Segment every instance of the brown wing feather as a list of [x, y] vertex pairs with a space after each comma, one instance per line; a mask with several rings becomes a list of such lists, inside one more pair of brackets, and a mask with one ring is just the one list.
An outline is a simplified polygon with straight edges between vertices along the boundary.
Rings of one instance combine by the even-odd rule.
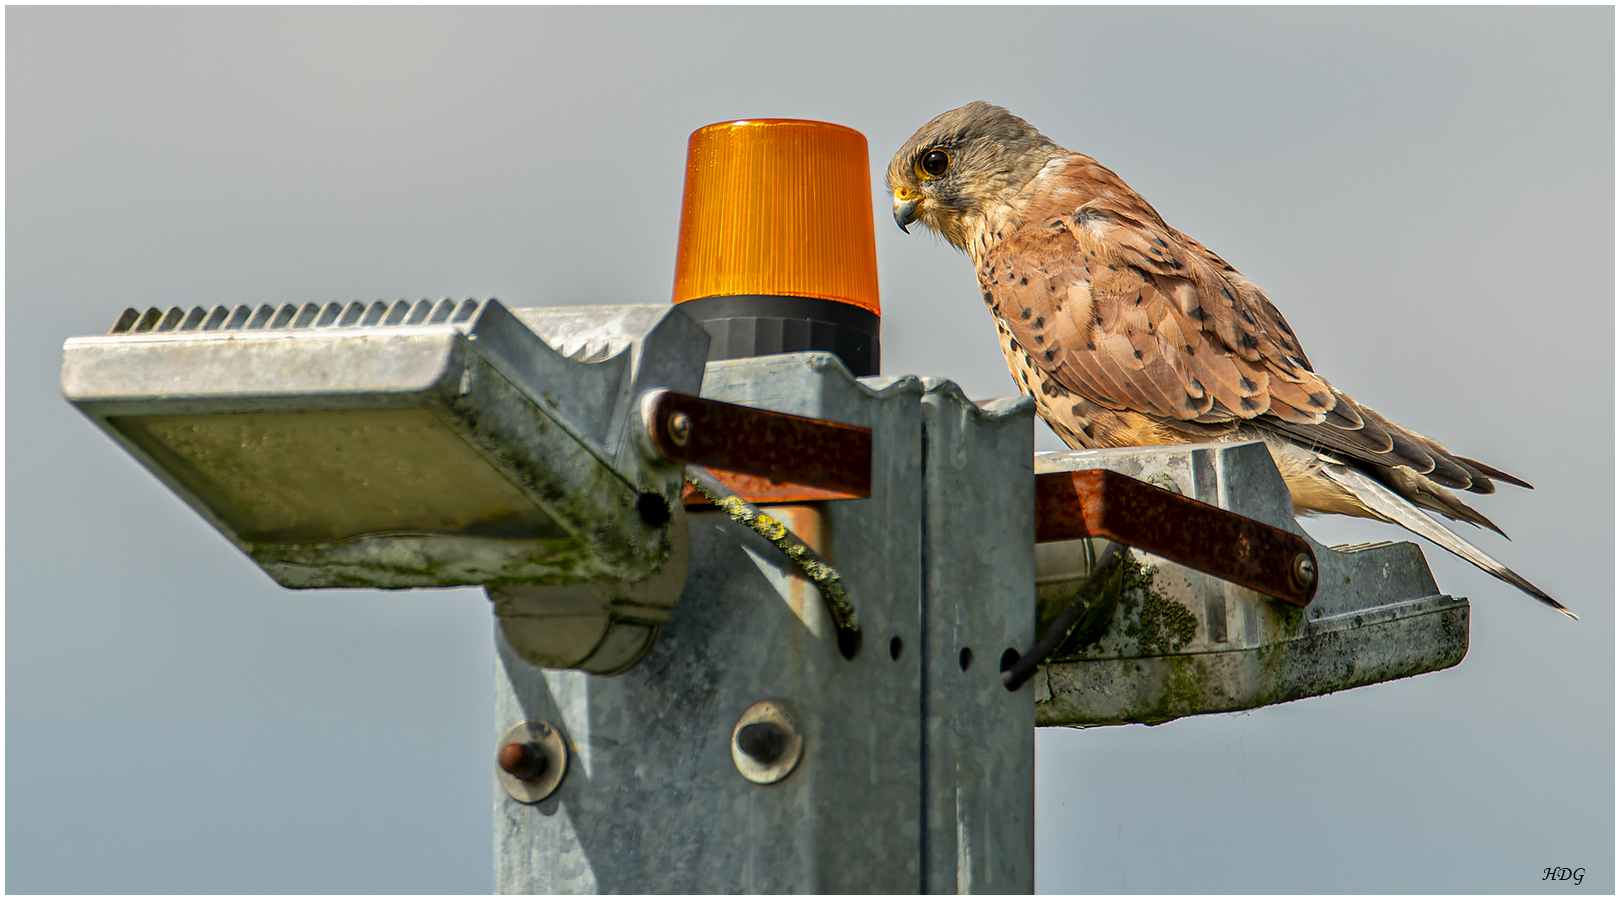
[[1403, 466], [1439, 485], [1482, 492], [1494, 490], [1489, 477], [1519, 481], [1471, 461], [1454, 457], [1435, 442], [1409, 432], [1359, 404], [1315, 374], [1292, 329], [1263, 293], [1215, 253], [1164, 223], [1155, 210], [1108, 170], [1077, 153], [1062, 174], [1066, 188], [1048, 193], [1056, 201], [1043, 208], [1038, 197], [1025, 211], [1026, 225], [1006, 234], [984, 254], [979, 276], [987, 301], [1038, 366], [1067, 389], [1105, 408], [1156, 416], [1190, 434], [1244, 422], [1383, 468]]
[[[1302, 407], [1313, 397], [1332, 397], [1331, 387], [1297, 362], [1274, 364], [1255, 353], [1248, 359], [1242, 350], [1286, 352], [1263, 333], [1235, 348], [1220, 339], [1211, 322], [1228, 321], [1238, 330], [1260, 320], [1230, 309], [1219, 315], [1203, 315], [1200, 294], [1192, 278], [1167, 274], [1176, 271], [1170, 263], [1151, 262], [1161, 273], [1127, 263], [1107, 240], [1097, 240], [1095, 218], [1076, 214], [1006, 235], [985, 259], [981, 275], [983, 289], [1017, 341], [1041, 368], [1071, 390], [1108, 408], [1134, 411], [1168, 419], [1214, 424], [1254, 418], [1272, 412], [1273, 368], [1287, 373], [1275, 380], [1276, 387]], [[1320, 423], [1321, 412], [1302, 412], [1283, 400], [1276, 411], [1290, 419]], [[1181, 269], [1210, 269], [1211, 264], [1179, 250]]]

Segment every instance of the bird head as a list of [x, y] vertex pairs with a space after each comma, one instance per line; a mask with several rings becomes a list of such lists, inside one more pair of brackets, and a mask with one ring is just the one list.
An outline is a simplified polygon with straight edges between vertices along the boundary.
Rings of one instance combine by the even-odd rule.
[[887, 183], [892, 196], [895, 222], [903, 230], [914, 221], [936, 231], [957, 248], [965, 250], [976, 226], [1012, 201], [1053, 155], [1065, 152], [1022, 119], [1002, 108], [978, 100], [937, 116], [917, 131], [896, 153], [887, 170]]

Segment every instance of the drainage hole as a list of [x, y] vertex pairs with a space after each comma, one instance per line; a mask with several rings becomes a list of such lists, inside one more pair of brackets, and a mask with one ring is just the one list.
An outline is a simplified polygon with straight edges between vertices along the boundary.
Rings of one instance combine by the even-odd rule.
[[902, 654], [903, 648], [903, 644], [902, 639], [898, 636], [893, 636], [889, 644], [889, 654], [892, 660], [898, 660]]
[[846, 660], [852, 661], [858, 653], [862, 643], [861, 631], [837, 629], [836, 642], [839, 653]]
[[972, 664], [973, 658], [973, 653], [971, 649], [967, 647], [963, 647], [959, 654], [959, 664], [962, 671], [966, 672]]
[[669, 508], [663, 497], [656, 493], [650, 492], [644, 492], [639, 495], [637, 505], [638, 512], [643, 522], [649, 527], [657, 528], [662, 527], [670, 521], [671, 515]]

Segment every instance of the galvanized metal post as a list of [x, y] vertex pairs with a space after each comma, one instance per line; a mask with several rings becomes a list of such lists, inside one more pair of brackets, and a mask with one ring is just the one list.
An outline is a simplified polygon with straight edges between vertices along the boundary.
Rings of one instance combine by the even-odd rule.
[[982, 409], [967, 399], [953, 382], [925, 377], [926, 392], [922, 402], [925, 445], [924, 497], [925, 645], [923, 649], [927, 835], [925, 891], [934, 893], [1033, 892], [1034, 798], [1032, 685], [1010, 693], [1001, 682], [1001, 669], [1034, 641], [1034, 587], [1033, 402], [1023, 397], [990, 401]]
[[[907, 377], [855, 379], [828, 353], [806, 353], [711, 363], [704, 379], [704, 396], [873, 428], [874, 449], [871, 497], [770, 509], [839, 569], [859, 612], [863, 644], [852, 660], [841, 657], [820, 595], [774, 546], [715, 510], [690, 512], [691, 574], [655, 648], [638, 666], [614, 678], [533, 667], [497, 638], [496, 729], [538, 718], [559, 728], [573, 756], [558, 791], [536, 804], [496, 791], [495, 884], [499, 892], [1027, 892], [1033, 889], [1033, 688], [1008, 693], [999, 680], [1000, 657], [1032, 640], [1034, 599], [1032, 409], [1026, 400], [1002, 401], [980, 410], [949, 383]], [[769, 784], [740, 748], [741, 726], [760, 719], [762, 702], [798, 743], [773, 766], [781, 779]]]

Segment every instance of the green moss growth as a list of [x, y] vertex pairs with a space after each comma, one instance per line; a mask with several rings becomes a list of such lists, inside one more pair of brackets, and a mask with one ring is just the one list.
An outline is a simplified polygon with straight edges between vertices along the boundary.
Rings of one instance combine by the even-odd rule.
[[1141, 612], [1123, 629], [1128, 636], [1135, 637], [1142, 655], [1161, 655], [1176, 652], [1192, 640], [1196, 633], [1198, 621], [1195, 615], [1183, 604], [1165, 596], [1152, 584], [1157, 566], [1145, 566], [1133, 557], [1128, 557], [1122, 566], [1124, 601], [1122, 605], [1128, 616], [1139, 602]]
[[[1136, 652], [1147, 657], [1175, 653], [1187, 645], [1197, 633], [1197, 617], [1183, 604], [1165, 596], [1153, 583], [1158, 567], [1144, 564], [1132, 555], [1125, 554], [1120, 565], [1088, 609], [1086, 616], [1052, 657], [1054, 661], [1087, 659], [1087, 648], [1103, 639], [1110, 627], [1117, 627], [1116, 633], [1137, 645]], [[1105, 656], [1122, 651], [1126, 655], [1134, 655], [1128, 648], [1110, 649], [1103, 650]]]
[[1154, 725], [1206, 710], [1208, 706], [1211, 692], [1210, 673], [1202, 660], [1195, 656], [1174, 656], [1161, 661], [1165, 677], [1164, 688], [1151, 709], [1140, 717], [1144, 724]]

